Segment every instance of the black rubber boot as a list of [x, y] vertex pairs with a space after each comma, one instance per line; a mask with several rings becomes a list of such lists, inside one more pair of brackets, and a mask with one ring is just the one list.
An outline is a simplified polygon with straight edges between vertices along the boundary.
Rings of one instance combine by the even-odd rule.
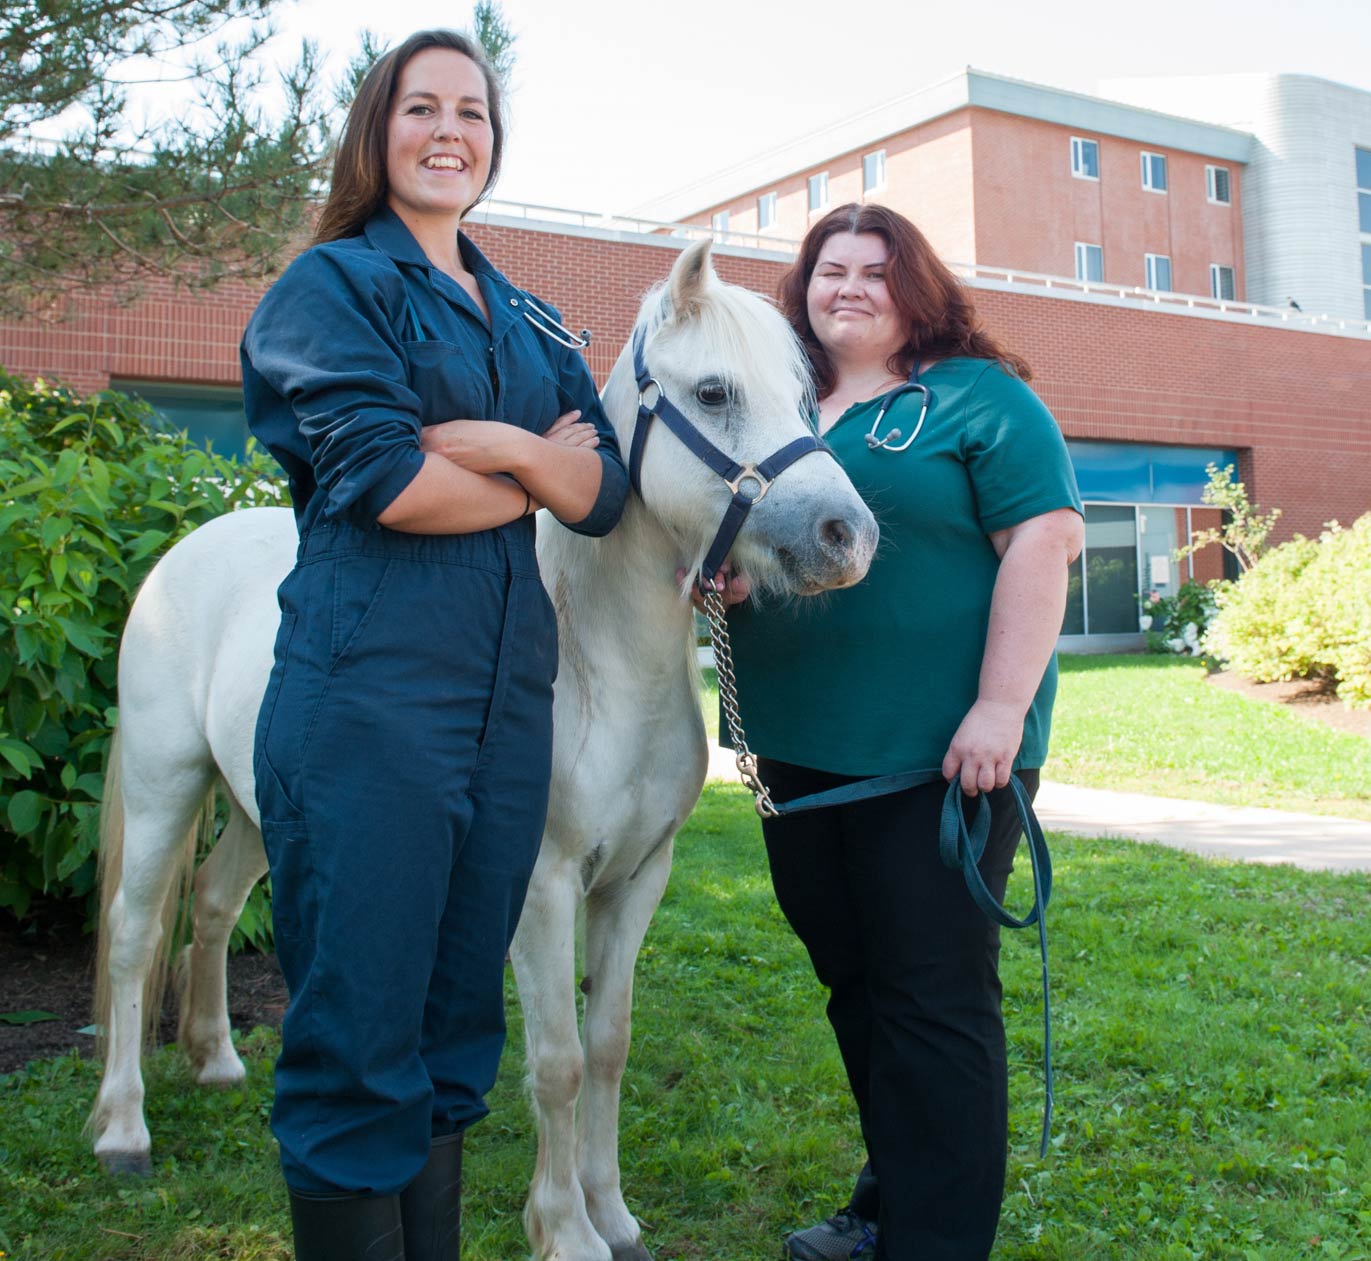
[[462, 1133], [434, 1140], [426, 1164], [417, 1176], [399, 1195], [400, 1211], [403, 1224], [405, 1261], [459, 1261], [461, 1241], [461, 1209]]
[[304, 1196], [291, 1191], [290, 1199], [294, 1233], [296, 1261], [405, 1261], [399, 1196]]

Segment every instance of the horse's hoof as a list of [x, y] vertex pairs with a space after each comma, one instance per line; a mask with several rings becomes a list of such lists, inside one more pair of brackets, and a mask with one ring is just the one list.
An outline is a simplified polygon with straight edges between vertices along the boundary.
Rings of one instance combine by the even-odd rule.
[[236, 1058], [233, 1064], [216, 1063], [207, 1065], [198, 1072], [195, 1078], [196, 1084], [203, 1087], [215, 1089], [228, 1089], [241, 1086], [246, 1078], [246, 1069]]
[[612, 1261], [653, 1261], [652, 1257], [640, 1239], [627, 1244], [615, 1245], [611, 1247], [611, 1253]]
[[99, 1162], [106, 1173], [113, 1176], [149, 1177], [152, 1172], [150, 1153], [142, 1152], [116, 1152], [104, 1152], [98, 1155]]

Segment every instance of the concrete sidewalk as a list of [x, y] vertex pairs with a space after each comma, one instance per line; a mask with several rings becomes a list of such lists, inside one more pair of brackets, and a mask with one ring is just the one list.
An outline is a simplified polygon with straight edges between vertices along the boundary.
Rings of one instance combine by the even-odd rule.
[[[1109, 836], [1152, 842], [1213, 857], [1269, 864], [1288, 863], [1309, 870], [1371, 871], [1371, 822], [1256, 808], [1241, 808], [1043, 782], [1034, 806], [1044, 830], [1088, 836]], [[738, 782], [732, 753], [710, 742], [710, 778]]]

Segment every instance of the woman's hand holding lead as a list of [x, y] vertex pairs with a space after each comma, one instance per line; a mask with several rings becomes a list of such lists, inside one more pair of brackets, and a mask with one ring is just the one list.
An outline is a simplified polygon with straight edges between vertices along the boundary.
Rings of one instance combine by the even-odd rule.
[[[751, 593], [751, 582], [746, 573], [734, 570], [731, 564], [725, 563], [713, 580], [713, 589], [720, 594], [726, 607], [741, 603], [748, 599]], [[700, 612], [704, 612], [704, 598], [697, 581], [691, 580], [691, 597], [694, 607]], [[684, 584], [687, 575], [684, 567], [676, 570], [676, 580], [678, 584]]]
[[1022, 743], [1024, 715], [1016, 706], [993, 700], [979, 699], [968, 712], [955, 733], [941, 768], [944, 778], [950, 782], [960, 777], [963, 792], [970, 797], [1008, 784], [1014, 760]]

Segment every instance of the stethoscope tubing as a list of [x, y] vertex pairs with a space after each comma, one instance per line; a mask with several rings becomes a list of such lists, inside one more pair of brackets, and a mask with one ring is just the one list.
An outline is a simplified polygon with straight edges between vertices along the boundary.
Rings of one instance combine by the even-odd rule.
[[527, 296], [522, 296], [523, 304], [530, 309], [522, 312], [524, 319], [535, 329], [560, 344], [570, 349], [579, 350], [586, 348], [591, 342], [591, 333], [589, 329], [581, 329], [579, 335], [571, 331], [544, 309]]
[[[918, 380], [922, 363], [916, 362], [909, 380], [885, 395], [871, 426], [864, 438], [870, 451], [884, 450], [894, 453], [903, 452], [911, 446], [923, 428], [933, 402], [932, 391]], [[901, 441], [902, 433], [898, 428], [891, 429], [883, 438], [879, 432], [881, 423], [889, 409], [896, 400], [910, 393], [918, 393], [923, 397], [918, 419], [909, 437]]]

